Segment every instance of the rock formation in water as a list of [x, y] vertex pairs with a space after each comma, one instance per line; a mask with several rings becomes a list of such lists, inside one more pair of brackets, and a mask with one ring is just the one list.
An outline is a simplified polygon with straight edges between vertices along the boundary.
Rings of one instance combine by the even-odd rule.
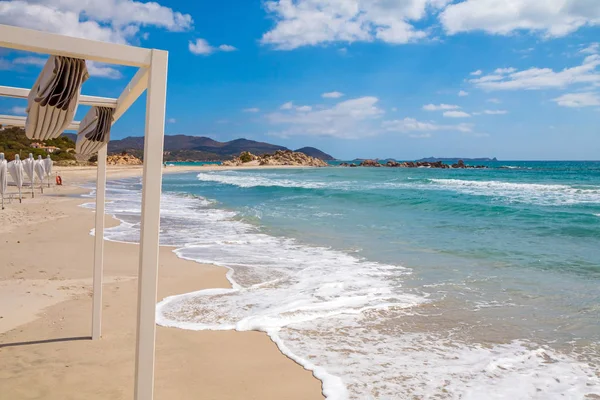
[[441, 161], [433, 162], [421, 162], [419, 161], [415, 162], [411, 161], [405, 162], [398, 162], [393, 160], [387, 161], [387, 164], [382, 164], [376, 160], [367, 159], [357, 165], [352, 163], [341, 163], [340, 167], [354, 167], [358, 166], [365, 167], [384, 167], [405, 168], [427, 168], [450, 169], [477, 169], [488, 168], [482, 165], [472, 166], [465, 165], [465, 163], [461, 160], [454, 164], [445, 164]]
[[299, 166], [325, 167], [329, 165], [321, 160], [299, 152], [294, 152], [290, 150], [279, 150], [272, 154], [255, 155], [248, 152], [243, 152], [238, 156], [231, 160], [222, 162], [222, 166], [275, 166], [280, 165]]

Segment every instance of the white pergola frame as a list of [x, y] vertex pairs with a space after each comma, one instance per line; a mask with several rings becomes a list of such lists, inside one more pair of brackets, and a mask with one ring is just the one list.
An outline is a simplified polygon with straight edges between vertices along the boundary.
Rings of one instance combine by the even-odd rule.
[[[140, 68], [118, 99], [81, 95], [78, 104], [115, 108], [113, 124], [119, 119], [146, 89], [147, 91], [143, 172], [142, 185], [142, 202], [140, 236], [136, 355], [134, 400], [149, 400], [153, 399], [155, 348], [155, 313], [157, 290], [159, 247], [160, 205], [166, 97], [168, 53], [162, 50], [149, 49], [82, 39], [10, 26], [0, 25], [0, 47], [46, 54], [65, 56], [106, 63], [136, 67]], [[95, 233], [93, 280], [92, 339], [97, 341], [101, 336], [103, 258], [104, 248], [104, 226], [107, 146], [103, 146], [98, 153], [96, 194]], [[0, 97], [27, 98], [29, 89], [0, 86]], [[25, 126], [25, 117], [0, 115], [0, 125]], [[77, 130], [79, 123], [75, 121], [69, 126], [69, 130]]]

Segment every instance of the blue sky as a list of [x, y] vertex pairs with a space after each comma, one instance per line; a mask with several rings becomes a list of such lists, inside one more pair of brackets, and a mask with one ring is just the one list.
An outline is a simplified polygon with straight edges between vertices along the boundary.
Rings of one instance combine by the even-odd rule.
[[[339, 158], [370, 157], [412, 159], [426, 156], [497, 157], [501, 159], [600, 159], [600, 2], [595, 0], [379, 0], [300, 0], [193, 2], [159, 0], [157, 4], [125, 0], [40, 0], [32, 1], [0, 1], [0, 22], [89, 38], [169, 50], [169, 71], [166, 133], [209, 136], [222, 141], [243, 137], [292, 147], [315, 146]], [[0, 54], [0, 85], [31, 87], [44, 61], [39, 55], [3, 50]], [[136, 70], [129, 68], [95, 64], [88, 66], [92, 76], [84, 85], [82, 93], [117, 97]], [[140, 101], [113, 127], [112, 138], [143, 135], [144, 103]], [[26, 102], [0, 98], [0, 113], [22, 113]], [[80, 106], [78, 119], [88, 110]]]

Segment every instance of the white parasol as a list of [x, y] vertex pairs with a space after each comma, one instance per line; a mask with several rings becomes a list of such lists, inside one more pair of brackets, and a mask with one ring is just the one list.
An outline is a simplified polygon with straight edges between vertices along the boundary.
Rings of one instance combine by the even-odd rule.
[[34, 196], [34, 189], [35, 165], [35, 161], [33, 157], [33, 154], [30, 153], [28, 158], [22, 161], [25, 172], [31, 184], [32, 195], [32, 199]]
[[0, 189], [1, 205], [1, 209], [4, 210], [4, 196], [7, 190], [7, 174], [8, 176], [7, 167], [7, 163], [4, 156], [4, 153], [0, 153]]
[[49, 154], [47, 157], [44, 161], [44, 165], [46, 174], [48, 181], [48, 187], [50, 187], [50, 180], [52, 172], [53, 164], [53, 162]]
[[40, 183], [41, 192], [43, 193], [43, 180], [46, 174], [45, 169], [45, 165], [41, 155], [38, 155], [38, 159], [36, 161], [35, 159], [34, 167], [35, 173], [39, 179]]
[[86, 68], [85, 60], [68, 57], [51, 55], [47, 61], [28, 97], [27, 116], [25, 126], [26, 136], [31, 139], [44, 140], [56, 138], [66, 129], [73, 119], [77, 108], [80, 92], [81, 84], [86, 81], [89, 76]]
[[19, 155], [15, 155], [15, 160], [8, 163], [8, 170], [13, 180], [18, 188], [19, 194], [19, 201], [21, 202], [22, 198], [21, 193], [22, 186], [25, 178], [25, 173], [23, 163], [20, 159]]
[[77, 136], [76, 149], [76, 153], [84, 155], [90, 155], [95, 153], [104, 145], [110, 141], [110, 132], [113, 120], [114, 109], [105, 107], [92, 107], [81, 122]]

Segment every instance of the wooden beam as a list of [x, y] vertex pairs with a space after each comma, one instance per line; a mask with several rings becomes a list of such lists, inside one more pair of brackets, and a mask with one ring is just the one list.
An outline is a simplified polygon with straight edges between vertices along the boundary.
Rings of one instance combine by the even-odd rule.
[[156, 312], [159, 246], [160, 210], [164, 134], [166, 99], [166, 86], [168, 59], [168, 52], [153, 49], [151, 65], [148, 72], [148, 90], [146, 102], [146, 122], [142, 187], [142, 207], [140, 231], [140, 250], [138, 292], [138, 312], [136, 350], [134, 400], [153, 400], [154, 379]]
[[[105, 107], [116, 108], [117, 104], [117, 99], [94, 96], [80, 95], [78, 104], [79, 103], [80, 105]], [[29, 95], [30, 89], [5, 86], [0, 86], [0, 96], [5, 97], [18, 98], [23, 99], [27, 99]]]
[[107, 144], [98, 151], [97, 158], [96, 206], [95, 215], [94, 259], [93, 280], [93, 295], [92, 318], [92, 340], [98, 340], [101, 336], [102, 302], [103, 259], [104, 251], [104, 231], [106, 176], [107, 154]]
[[139, 97], [146, 89], [148, 85], [148, 69], [144, 68], [140, 68], [126, 87], [117, 100], [116, 108], [113, 117], [113, 123], [117, 121]]
[[[0, 125], [6, 126], [10, 126], [25, 127], [26, 117], [22, 116], [0, 115]], [[69, 125], [65, 130], [72, 131], [78, 131], [79, 127], [80, 121], [72, 121]]]
[[119, 44], [109, 43], [45, 32], [0, 24], [0, 47], [39, 53], [58, 55], [85, 59], [99, 62], [122, 65], [142, 67], [148, 67], [150, 60], [151, 50], [143, 48]]

